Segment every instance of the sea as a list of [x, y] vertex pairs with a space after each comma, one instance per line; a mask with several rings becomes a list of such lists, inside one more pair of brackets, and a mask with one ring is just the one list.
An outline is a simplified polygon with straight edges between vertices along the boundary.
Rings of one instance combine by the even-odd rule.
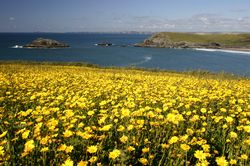
[[[106, 67], [109, 66], [146, 68], [176, 71], [182, 71], [203, 70], [213, 72], [223, 72], [245, 76], [250, 76], [250, 52], [209, 50], [205, 49], [178, 49], [156, 48], [148, 48], [134, 47], [134, 43], [142, 42], [151, 35], [147, 34], [112, 34], [90, 33], [0, 33], [0, 61], [27, 61], [50, 62], [82, 62], [95, 64]], [[37, 49], [21, 48], [18, 46], [22, 46], [31, 42], [39, 37], [52, 39], [69, 44], [70, 48], [50, 49]], [[95, 44], [105, 42], [112, 43], [112, 46], [99, 46]]]

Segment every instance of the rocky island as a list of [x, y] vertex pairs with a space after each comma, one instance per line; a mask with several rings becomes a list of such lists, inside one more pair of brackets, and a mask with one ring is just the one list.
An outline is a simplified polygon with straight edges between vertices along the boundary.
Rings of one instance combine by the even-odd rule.
[[22, 46], [25, 48], [64, 48], [69, 47], [69, 45], [55, 40], [49, 39], [39, 38], [33, 41], [29, 44]]
[[145, 47], [166, 48], [195, 48], [216, 49], [226, 49], [233, 50], [250, 51], [250, 34], [229, 33], [225, 34], [215, 33], [186, 33], [164, 32], [160, 32], [162, 33], [157, 33], [145, 40], [141, 43], [135, 44], [136, 47]]
[[113, 44], [109, 42], [103, 42], [95, 44], [97, 46], [105, 46], [106, 47], [114, 45]]

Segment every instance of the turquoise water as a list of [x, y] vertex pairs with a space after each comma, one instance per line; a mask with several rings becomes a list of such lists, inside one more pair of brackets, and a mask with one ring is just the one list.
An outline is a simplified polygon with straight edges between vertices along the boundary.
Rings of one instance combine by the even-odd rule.
[[[48, 33], [2, 33], [0, 36], [0, 60], [19, 60], [42, 61], [47, 61], [80, 62], [85, 62], [97, 64], [104, 66], [133, 66], [149, 68], [155, 68], [180, 71], [193, 70], [208, 70], [214, 72], [218, 72], [223, 71], [231, 73], [250, 76], [250, 54], [218, 52], [213, 52], [183, 49], [168, 49], [146, 48], [132, 47], [133, 44], [142, 41], [150, 35], [126, 34], [94, 34], [72, 33], [64, 33], [60, 34]], [[70, 48], [56, 49], [37, 49], [11, 48], [15, 45], [24, 45], [39, 37], [49, 38], [61, 41], [67, 43], [71, 46]], [[96, 43], [100, 43], [103, 42], [112, 42], [114, 45], [110, 47], [105, 47], [95, 46]]]

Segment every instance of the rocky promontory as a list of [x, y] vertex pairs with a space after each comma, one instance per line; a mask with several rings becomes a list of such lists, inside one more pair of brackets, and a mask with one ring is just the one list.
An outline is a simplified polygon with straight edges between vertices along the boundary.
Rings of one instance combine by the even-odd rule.
[[144, 42], [135, 44], [136, 47], [145, 47], [164, 48], [197, 48], [218, 49], [249, 49], [250, 47], [250, 34], [222, 34], [200, 33], [184, 33], [164, 32], [160, 32], [162, 33], [157, 33], [152, 36], [149, 38], [144, 40]]
[[29, 44], [22, 46], [25, 48], [64, 48], [69, 47], [69, 45], [55, 40], [49, 39], [39, 38], [33, 41]]

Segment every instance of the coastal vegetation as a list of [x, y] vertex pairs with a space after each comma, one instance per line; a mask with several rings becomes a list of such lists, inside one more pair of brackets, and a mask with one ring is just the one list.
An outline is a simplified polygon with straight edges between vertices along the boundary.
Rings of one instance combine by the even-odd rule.
[[250, 49], [250, 34], [246, 33], [189, 33], [167, 32], [160, 32], [162, 33], [157, 33], [152, 36], [148, 39], [146, 39], [143, 43], [139, 43], [135, 45], [137, 46], [146, 47], [154, 47], [175, 48], [213, 48], [222, 49], [220, 48], [229, 49]]
[[79, 64], [64, 64], [66, 65], [43, 63], [0, 63], [0, 165], [62, 165], [66, 166], [80, 165], [206, 165], [250, 165], [250, 82], [249, 78], [233, 77], [223, 77], [206, 73], [197, 74], [157, 71], [159, 72], [129, 69], [90, 67]]

